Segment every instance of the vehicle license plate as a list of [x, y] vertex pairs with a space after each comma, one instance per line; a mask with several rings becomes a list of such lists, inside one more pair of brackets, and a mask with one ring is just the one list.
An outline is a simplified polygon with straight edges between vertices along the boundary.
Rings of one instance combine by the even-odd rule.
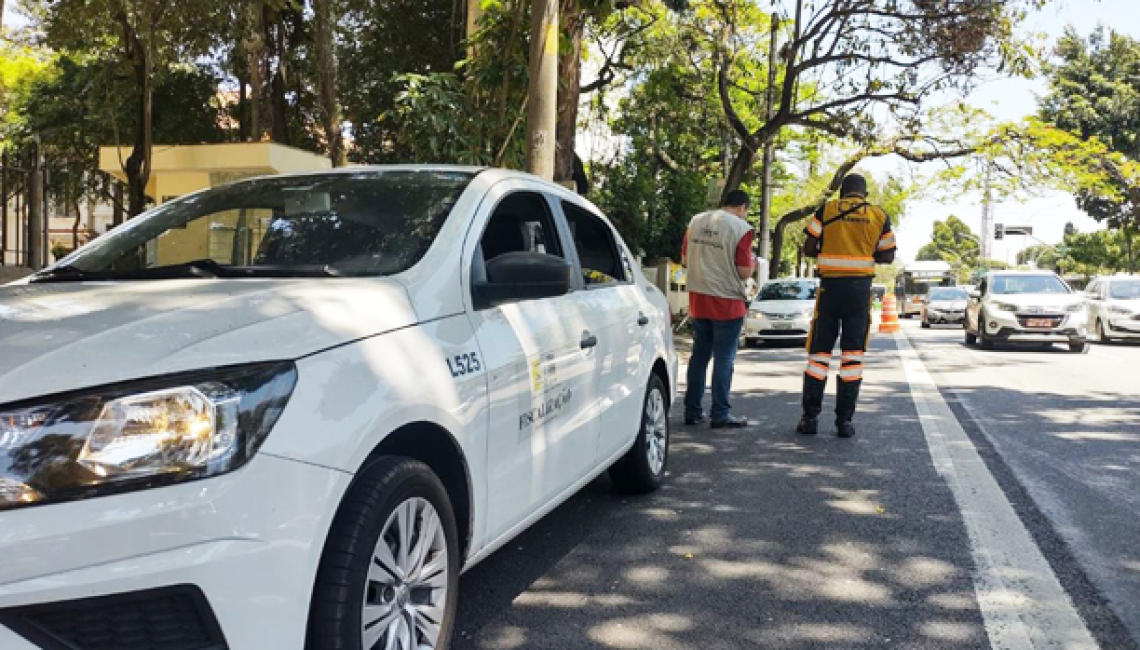
[[791, 324], [785, 323], [774, 323], [773, 328], [777, 330], [786, 330], [791, 329]]
[[1045, 318], [1031, 318], [1026, 320], [1027, 327], [1046, 328], [1052, 328], [1052, 320]]

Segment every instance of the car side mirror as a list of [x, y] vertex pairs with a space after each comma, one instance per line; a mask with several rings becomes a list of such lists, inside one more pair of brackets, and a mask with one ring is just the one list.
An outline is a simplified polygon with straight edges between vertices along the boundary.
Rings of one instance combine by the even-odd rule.
[[486, 280], [473, 282], [473, 292], [477, 308], [485, 308], [513, 302], [555, 297], [567, 294], [571, 289], [572, 265], [560, 257], [538, 252], [510, 252], [498, 256], [486, 262]]

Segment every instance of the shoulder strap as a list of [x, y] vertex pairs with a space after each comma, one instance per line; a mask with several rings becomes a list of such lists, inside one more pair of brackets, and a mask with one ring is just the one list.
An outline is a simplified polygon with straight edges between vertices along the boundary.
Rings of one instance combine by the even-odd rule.
[[825, 228], [829, 225], [837, 221], [841, 220], [848, 215], [853, 213], [863, 208], [872, 205], [868, 202], [865, 201], [841, 212], [835, 217], [826, 221], [822, 222], [822, 227]]

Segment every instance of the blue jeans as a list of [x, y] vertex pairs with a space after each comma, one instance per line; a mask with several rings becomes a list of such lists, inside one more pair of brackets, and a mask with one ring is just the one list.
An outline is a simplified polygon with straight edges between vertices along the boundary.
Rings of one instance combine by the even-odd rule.
[[692, 350], [687, 373], [687, 390], [685, 398], [685, 419], [700, 419], [703, 415], [702, 401], [705, 390], [707, 369], [711, 359], [713, 362], [710, 419], [714, 422], [724, 421], [729, 417], [730, 411], [729, 397], [736, 353], [743, 324], [743, 319], [720, 321], [705, 319], [692, 319], [691, 324], [694, 337]]

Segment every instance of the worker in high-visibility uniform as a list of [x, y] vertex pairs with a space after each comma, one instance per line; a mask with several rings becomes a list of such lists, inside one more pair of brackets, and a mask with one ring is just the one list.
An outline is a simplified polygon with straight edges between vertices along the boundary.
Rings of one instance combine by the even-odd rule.
[[839, 339], [841, 351], [836, 409], [837, 435], [846, 438], [856, 435], [852, 422], [862, 381], [863, 361], [870, 334], [873, 277], [876, 263], [888, 264], [894, 261], [896, 245], [889, 218], [883, 209], [868, 202], [865, 177], [850, 173], [843, 179], [840, 199], [828, 202], [818, 210], [805, 230], [804, 254], [816, 259], [821, 281], [807, 346], [809, 357], [803, 385], [803, 416], [797, 427], [797, 433], [809, 435], [816, 434], [835, 342]]

